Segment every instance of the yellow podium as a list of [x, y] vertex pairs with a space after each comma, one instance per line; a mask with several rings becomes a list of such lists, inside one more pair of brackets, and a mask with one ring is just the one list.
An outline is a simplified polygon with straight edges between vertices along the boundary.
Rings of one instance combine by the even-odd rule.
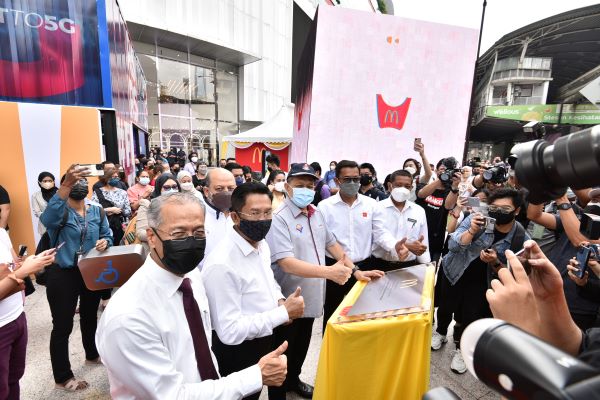
[[399, 399], [403, 400], [420, 399], [429, 387], [431, 330], [433, 313], [433, 293], [435, 269], [428, 266], [422, 293], [424, 303], [430, 302], [429, 311], [376, 319], [338, 323], [342, 310], [354, 304], [367, 283], [357, 282], [335, 312], [328, 322], [321, 349], [313, 398], [317, 400], [386, 400]]

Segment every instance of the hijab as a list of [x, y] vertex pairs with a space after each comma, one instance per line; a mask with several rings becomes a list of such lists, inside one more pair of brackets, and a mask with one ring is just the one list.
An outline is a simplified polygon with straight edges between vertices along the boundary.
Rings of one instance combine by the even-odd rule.
[[160, 175], [156, 180], [153, 195], [152, 193], [151, 198], [155, 198], [160, 196], [162, 194], [162, 190], [163, 186], [167, 180], [172, 179], [170, 180], [174, 180], [178, 187], [178, 191], [181, 192], [181, 189], [180, 184], [175, 176], [170, 173], [166, 172]]
[[43, 179], [50, 177], [54, 182], [56, 180], [55, 179], [54, 175], [49, 172], [46, 171], [42, 172], [38, 175], [38, 186], [40, 187], [43, 199], [48, 203], [57, 191], [58, 189], [55, 184], [54, 187], [50, 189], [46, 189], [41, 186], [40, 183]]

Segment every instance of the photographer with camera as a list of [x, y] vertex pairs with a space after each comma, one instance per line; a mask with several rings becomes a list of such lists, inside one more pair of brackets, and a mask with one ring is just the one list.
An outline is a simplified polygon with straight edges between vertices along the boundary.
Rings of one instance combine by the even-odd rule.
[[455, 206], [458, 198], [459, 189], [458, 188], [462, 178], [461, 172], [457, 168], [458, 162], [453, 156], [439, 161], [436, 166], [436, 171], [438, 179], [428, 184], [420, 184], [417, 188], [417, 200], [414, 202], [425, 210], [427, 222], [429, 249], [432, 262], [437, 262], [441, 255], [444, 244], [448, 214]]
[[523, 202], [521, 194], [513, 189], [498, 189], [488, 197], [489, 218], [479, 213], [470, 214], [450, 237], [448, 245], [449, 251], [443, 260], [443, 272], [438, 278], [446, 281], [442, 285], [451, 285], [453, 294], [451, 309], [460, 316], [461, 323], [454, 326], [454, 339], [457, 349], [454, 353], [450, 369], [457, 373], [464, 373], [467, 369], [460, 351], [460, 341], [464, 328], [474, 321], [491, 315], [485, 296], [490, 277], [506, 265], [505, 250], [510, 249], [516, 250], [521, 249], [527, 236], [525, 230], [515, 219]]
[[[557, 268], [564, 282], [564, 292], [569, 310], [574, 321], [582, 329], [587, 329], [594, 326], [600, 306], [599, 302], [589, 300], [579, 295], [578, 283], [570, 279], [567, 266], [570, 260], [577, 255], [579, 247], [582, 243], [589, 242], [589, 239], [579, 232], [581, 213], [596, 213], [600, 210], [592, 205], [582, 210], [575, 202], [571, 203], [565, 194], [555, 200], [557, 212], [553, 214], [543, 211], [543, 204], [528, 204], [528, 219], [554, 232], [557, 238], [553, 248], [549, 251], [548, 258]], [[597, 280], [593, 275], [590, 279]]]
[[491, 191], [504, 187], [509, 178], [508, 169], [504, 163], [500, 162], [487, 169], [484, 170], [479, 174], [475, 176], [472, 183], [474, 187], [478, 189], [485, 188]]

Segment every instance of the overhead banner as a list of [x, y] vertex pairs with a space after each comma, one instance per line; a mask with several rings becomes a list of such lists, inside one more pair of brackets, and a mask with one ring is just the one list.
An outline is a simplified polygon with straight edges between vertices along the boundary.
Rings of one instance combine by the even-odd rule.
[[434, 163], [444, 157], [453, 156], [460, 160], [463, 154], [478, 37], [477, 30], [322, 5], [318, 10], [299, 64], [293, 143], [291, 149], [292, 162], [318, 162], [327, 166], [333, 160], [347, 159], [374, 164], [382, 182], [385, 175], [401, 168], [406, 158], [419, 158], [413, 149], [414, 138], [421, 138], [430, 161]]
[[103, 86], [110, 88], [110, 80], [109, 71], [101, 71], [101, 55], [108, 61], [108, 49], [106, 43], [102, 52], [99, 37], [99, 29], [106, 29], [105, 25], [99, 24], [97, 2], [93, 0], [70, 1], [66, 0], [24, 0], [18, 1], [0, 0], [0, 48], [0, 100], [43, 103], [111, 107], [111, 98], [103, 93]]
[[600, 124], [600, 109], [591, 104], [566, 104], [562, 105], [558, 104], [549, 104], [545, 105], [527, 105], [505, 106], [488, 106], [486, 109], [486, 116], [521, 121], [536, 121], [554, 124], [593, 125]]

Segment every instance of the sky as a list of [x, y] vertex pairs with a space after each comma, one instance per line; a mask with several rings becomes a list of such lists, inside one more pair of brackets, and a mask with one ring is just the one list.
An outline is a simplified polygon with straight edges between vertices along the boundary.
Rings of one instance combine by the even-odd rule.
[[[571, 10], [599, 3], [599, 1], [573, 0], [488, 0], [486, 10], [483, 30], [481, 50], [481, 55], [504, 35], [522, 27], [554, 15]], [[396, 16], [418, 19], [479, 29], [481, 18], [483, 0], [393, 0]]]

